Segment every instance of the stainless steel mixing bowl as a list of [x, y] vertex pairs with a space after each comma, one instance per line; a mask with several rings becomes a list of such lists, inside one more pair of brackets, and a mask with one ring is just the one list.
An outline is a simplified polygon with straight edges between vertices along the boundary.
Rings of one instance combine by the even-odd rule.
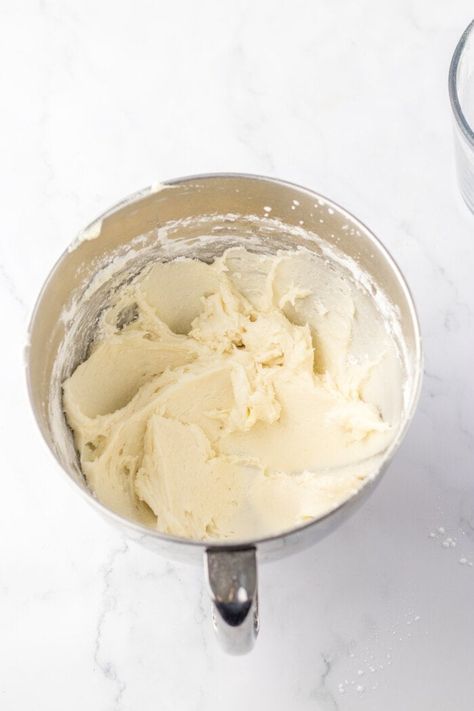
[[[27, 376], [32, 407], [42, 434], [63, 472], [96, 510], [134, 539], [168, 557], [204, 562], [213, 606], [214, 624], [223, 646], [230, 652], [241, 653], [251, 649], [258, 630], [257, 589], [257, 561], [289, 554], [297, 548], [316, 542], [341, 523], [371, 494], [403, 436], [416, 407], [421, 382], [421, 342], [414, 304], [402, 275], [387, 251], [368, 229], [344, 209], [314, 192], [286, 182], [252, 175], [221, 174], [198, 176], [174, 180], [142, 191], [124, 200], [92, 224], [61, 257], [45, 282], [31, 320], [27, 353]], [[103, 506], [91, 493], [80, 470], [71, 434], [66, 425], [61, 404], [61, 383], [86, 356], [98, 316], [116, 289], [152, 259], [167, 259], [178, 251], [209, 261], [238, 238], [246, 239], [247, 248], [269, 252], [298, 245], [318, 251], [326, 243], [352, 258], [371, 278], [398, 310], [408, 375], [403, 426], [378, 475], [369, 481], [351, 498], [327, 515], [283, 534], [252, 541], [206, 543], [167, 535], [125, 519]], [[198, 239], [203, 235], [213, 235], [211, 242]], [[322, 242], [310, 237], [315, 232]], [[113, 255], [115, 268], [109, 267]]]

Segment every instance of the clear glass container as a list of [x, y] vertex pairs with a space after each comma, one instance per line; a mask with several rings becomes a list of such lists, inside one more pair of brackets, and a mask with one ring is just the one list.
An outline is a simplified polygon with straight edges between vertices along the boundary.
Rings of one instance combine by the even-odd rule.
[[454, 126], [454, 134], [456, 162], [459, 184], [462, 196], [470, 209], [474, 213], [474, 19], [464, 32], [457, 45], [451, 62], [449, 74], [449, 93], [455, 121]]

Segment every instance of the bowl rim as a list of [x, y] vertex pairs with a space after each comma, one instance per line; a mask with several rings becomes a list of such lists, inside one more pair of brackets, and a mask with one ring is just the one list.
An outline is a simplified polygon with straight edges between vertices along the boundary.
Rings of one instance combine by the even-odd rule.
[[452, 109], [456, 122], [467, 141], [474, 147], [474, 126], [471, 126], [462, 109], [458, 89], [458, 73], [459, 63], [463, 54], [466, 44], [472, 35], [474, 38], [474, 20], [472, 20], [466, 28], [460, 38], [454, 51], [450, 64], [448, 78], [448, 87], [450, 100]]
[[421, 391], [423, 364], [422, 340], [418, 315], [411, 292], [400, 268], [386, 247], [367, 226], [346, 209], [326, 196], [293, 182], [258, 174], [234, 172], [217, 172], [213, 173], [196, 174], [160, 181], [158, 190], [156, 184], [134, 192], [118, 202], [93, 220], [80, 234], [119, 210], [164, 188], [180, 185], [185, 183], [219, 179], [237, 179], [271, 183], [294, 190], [326, 205], [345, 217], [359, 229], [371, 240], [382, 255], [394, 273], [404, 293], [408, 305], [415, 336], [415, 366], [413, 374], [413, 391], [410, 403], [401, 426], [394, 441], [390, 446], [387, 455], [376, 474], [365, 481], [358, 491], [345, 499], [333, 509], [318, 517], [293, 528], [258, 538], [224, 540], [220, 539], [198, 540], [168, 534], [144, 525], [120, 515], [100, 502], [91, 490], [80, 485], [63, 466], [44, 435], [40, 419], [35, 407], [31, 379], [29, 348], [32, 332], [41, 304], [43, 296], [56, 270], [69, 253], [74, 240], [63, 251], [50, 270], [39, 293], [33, 308], [27, 331], [27, 345], [25, 349], [25, 365], [27, 385], [30, 404], [36, 421], [44, 441], [63, 473], [85, 500], [103, 515], [120, 526], [130, 529], [140, 537], [149, 537], [167, 544], [173, 544], [204, 551], [211, 549], [220, 549], [233, 550], [254, 547], [300, 536], [330, 518], [379, 482], [387, 465], [403, 440], [416, 410]]

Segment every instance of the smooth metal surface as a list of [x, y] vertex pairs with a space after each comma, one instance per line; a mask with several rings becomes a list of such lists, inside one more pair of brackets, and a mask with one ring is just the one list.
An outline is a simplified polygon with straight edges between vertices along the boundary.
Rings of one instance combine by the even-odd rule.
[[[168, 535], [125, 519], [103, 506], [89, 490], [80, 471], [72, 439], [61, 412], [61, 389], [52, 384], [57, 355], [68, 338], [72, 345], [60, 373], [61, 382], [85, 357], [94, 329], [94, 318], [107, 303], [111, 289], [104, 288], [87, 301], [87, 288], [97, 271], [110, 261], [111, 253], [120, 254], [135, 238], [136, 269], [151, 259], [169, 259], [169, 246], [191, 245], [193, 256], [208, 260], [221, 253], [238, 237], [248, 240], [249, 249], [253, 249], [257, 237], [263, 251], [270, 253], [280, 248], [293, 248], [299, 245], [318, 251], [318, 244], [309, 240], [305, 230], [309, 230], [356, 261], [362, 270], [369, 274], [398, 310], [411, 376], [404, 424], [378, 476], [366, 483], [358, 493], [329, 514], [285, 533], [251, 541], [217, 541], [213, 546], [213, 555], [219, 552], [233, 556], [236, 548], [257, 548], [259, 560], [279, 557], [316, 542], [341, 523], [366, 500], [376, 485], [403, 436], [416, 407], [421, 383], [421, 342], [414, 304], [404, 279], [387, 251], [368, 229], [348, 212], [326, 198], [299, 186], [260, 176], [226, 174], [197, 176], [170, 181], [165, 189], [140, 191], [102, 215], [100, 235], [94, 239], [84, 240], [62, 255], [50, 274], [39, 297], [31, 320], [27, 356], [27, 376], [32, 407], [42, 434], [62, 470], [90, 504], [134, 539], [170, 558], [202, 562], [202, 555], [211, 544]], [[64, 317], [64, 309], [69, 307], [73, 295], [86, 301], [84, 308], [87, 318], [80, 316], [70, 324]], [[58, 422], [52, 422], [51, 409], [55, 407], [59, 415], [59, 427], [67, 442], [66, 448], [59, 444]], [[216, 241], [211, 250], [198, 241], [203, 234], [216, 236]], [[273, 223], [263, 220], [270, 206]], [[160, 240], [160, 231], [166, 226], [166, 241]]]
[[212, 618], [219, 642], [226, 652], [237, 655], [246, 653], [251, 650], [254, 645], [258, 632], [259, 625], [258, 614], [257, 572], [256, 549], [252, 547], [245, 549], [239, 549], [230, 551], [217, 548], [211, 548], [206, 551], [207, 577], [208, 585], [213, 606]]

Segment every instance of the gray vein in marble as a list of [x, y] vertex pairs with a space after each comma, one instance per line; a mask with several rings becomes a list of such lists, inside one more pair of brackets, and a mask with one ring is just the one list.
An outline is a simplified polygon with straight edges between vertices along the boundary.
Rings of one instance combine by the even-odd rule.
[[[195, 614], [195, 618], [196, 622], [199, 626], [199, 630], [202, 643], [202, 649], [206, 658], [207, 666], [209, 671], [214, 667], [213, 660], [209, 646], [209, 638], [212, 645], [213, 644], [217, 644], [217, 640], [213, 638], [213, 634], [211, 638], [210, 632], [212, 627], [211, 614], [211, 604], [208, 591], [203, 579], [197, 602], [197, 614]], [[206, 708], [204, 703], [202, 708]]]
[[404, 220], [396, 221], [394, 214], [393, 216], [394, 220], [402, 233], [411, 240], [415, 239], [416, 243], [427, 263], [429, 263], [435, 273], [439, 275], [447, 286], [454, 292], [456, 303], [461, 303], [458, 297], [459, 292], [458, 285], [453, 277], [448, 272], [447, 268], [439, 263], [436, 257], [436, 253], [430, 250], [425, 244], [422, 239], [417, 239], [409, 223]]
[[0, 264], [0, 279], [4, 286], [6, 291], [14, 302], [20, 307], [24, 314], [28, 314], [28, 309], [25, 303], [21, 297], [18, 293], [16, 286], [13, 280], [6, 270], [3, 264]]
[[97, 622], [94, 649], [94, 660], [95, 666], [99, 669], [106, 679], [112, 681], [117, 689], [114, 698], [114, 711], [120, 711], [122, 699], [124, 693], [126, 689], [126, 683], [119, 677], [116, 669], [110, 661], [101, 658], [103, 653], [102, 648], [103, 629], [108, 615], [114, 608], [116, 603], [116, 599], [113, 593], [111, 579], [117, 559], [124, 555], [128, 552], [129, 547], [127, 542], [123, 537], [119, 546], [112, 549], [103, 567], [103, 581], [104, 587], [101, 606]]
[[[232, 84], [233, 89], [231, 100], [233, 111], [237, 113], [237, 132], [238, 138], [247, 149], [259, 159], [259, 164], [263, 166], [262, 170], [267, 171], [270, 175], [276, 171], [273, 156], [266, 142], [267, 135], [264, 129], [268, 122], [262, 103], [262, 91], [255, 86], [255, 76], [241, 40], [237, 40], [231, 52], [233, 76], [236, 85]], [[235, 96], [246, 97], [245, 106], [242, 108], [235, 104]]]
[[333, 667], [333, 659], [326, 653], [321, 653], [321, 657], [324, 667], [319, 679], [318, 683], [311, 693], [311, 697], [318, 701], [318, 711], [338, 711], [339, 705], [333, 694], [328, 687], [327, 682]]

